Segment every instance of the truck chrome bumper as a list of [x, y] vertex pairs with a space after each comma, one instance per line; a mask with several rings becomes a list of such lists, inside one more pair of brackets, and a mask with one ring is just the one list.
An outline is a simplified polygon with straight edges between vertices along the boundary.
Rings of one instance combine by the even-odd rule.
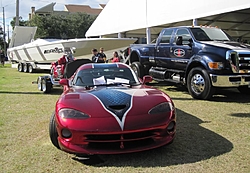
[[213, 86], [218, 87], [236, 87], [246, 85], [248, 85], [250, 89], [250, 74], [248, 75], [220, 75], [210, 74], [211, 81]]

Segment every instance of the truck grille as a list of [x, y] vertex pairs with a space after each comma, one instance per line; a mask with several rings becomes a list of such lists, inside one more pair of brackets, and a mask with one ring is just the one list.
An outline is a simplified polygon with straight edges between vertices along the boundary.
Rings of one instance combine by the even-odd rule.
[[235, 73], [250, 73], [250, 52], [238, 52], [231, 51], [227, 52], [227, 59], [229, 60], [231, 67], [232, 71]]

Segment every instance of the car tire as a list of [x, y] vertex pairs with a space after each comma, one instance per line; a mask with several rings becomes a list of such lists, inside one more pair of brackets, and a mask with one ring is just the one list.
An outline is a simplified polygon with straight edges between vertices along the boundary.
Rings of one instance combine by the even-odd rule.
[[240, 93], [243, 94], [249, 95], [250, 93], [250, 88], [247, 87], [249, 86], [241, 86], [237, 88]]
[[139, 78], [143, 78], [144, 74], [144, 70], [143, 67], [140, 62], [133, 62], [131, 65], [132, 70], [134, 71]]
[[45, 78], [42, 78], [41, 81], [41, 89], [43, 92], [44, 93], [50, 93], [52, 88], [52, 84], [48, 82]]
[[23, 64], [21, 63], [19, 63], [17, 68], [19, 72], [23, 72]]
[[194, 68], [189, 72], [189, 73], [187, 77], [187, 87], [190, 94], [193, 98], [198, 99], [207, 100], [211, 98], [214, 92], [214, 88], [211, 83], [209, 76], [205, 69], [198, 67]]
[[58, 133], [56, 128], [55, 113], [53, 113], [50, 119], [49, 126], [49, 133], [50, 139], [52, 143], [56, 148], [60, 149], [60, 147], [58, 141]]

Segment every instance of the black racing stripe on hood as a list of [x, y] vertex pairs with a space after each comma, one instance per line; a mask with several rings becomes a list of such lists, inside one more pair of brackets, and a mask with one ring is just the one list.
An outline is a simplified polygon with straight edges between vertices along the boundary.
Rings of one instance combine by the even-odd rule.
[[100, 90], [91, 92], [91, 94], [95, 95], [102, 103], [106, 108], [112, 112], [122, 121], [123, 116], [124, 114], [129, 108], [131, 104], [131, 102], [132, 96], [124, 92], [118, 90], [112, 89], [104, 89]]

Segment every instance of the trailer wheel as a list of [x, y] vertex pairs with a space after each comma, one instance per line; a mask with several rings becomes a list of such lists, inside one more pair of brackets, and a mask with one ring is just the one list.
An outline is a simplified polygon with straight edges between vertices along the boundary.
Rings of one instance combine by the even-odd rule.
[[33, 73], [34, 70], [31, 64], [29, 64], [28, 67], [28, 71], [29, 73]]
[[55, 117], [55, 113], [53, 113], [50, 119], [49, 128], [49, 133], [50, 139], [52, 143], [56, 148], [60, 149], [60, 147], [58, 141], [58, 133], [56, 127]]
[[243, 94], [249, 95], [250, 93], [250, 88], [247, 87], [249, 86], [241, 86], [237, 88], [240, 93]]
[[42, 91], [42, 78], [40, 77], [38, 77], [37, 82], [38, 86], [38, 90], [41, 91]]
[[198, 99], [202, 99], [206, 100], [211, 98], [214, 92], [214, 89], [212, 85], [208, 74], [205, 69], [199, 68], [201, 67], [196, 67], [189, 72], [187, 79], [187, 87], [190, 94], [193, 98]]
[[21, 63], [19, 63], [17, 68], [18, 68], [19, 73], [20, 72], [23, 72], [23, 64]]
[[144, 74], [144, 70], [141, 64], [139, 63], [141, 62], [133, 62], [131, 65], [132, 70], [135, 72], [138, 77], [143, 78]]
[[44, 77], [41, 81], [41, 85], [43, 93], [50, 93], [52, 88], [52, 84], [48, 82]]
[[28, 64], [27, 63], [23, 63], [23, 72], [27, 73], [28, 71]]

